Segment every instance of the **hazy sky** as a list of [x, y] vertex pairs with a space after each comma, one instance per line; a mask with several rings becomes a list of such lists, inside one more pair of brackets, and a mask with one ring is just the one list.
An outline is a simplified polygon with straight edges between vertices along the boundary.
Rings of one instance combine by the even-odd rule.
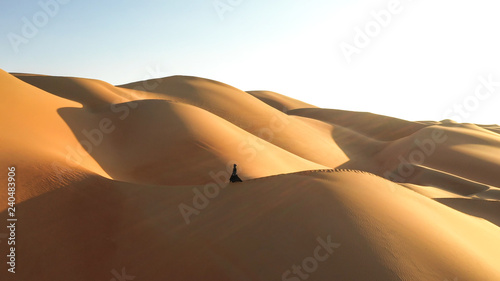
[[449, 118], [464, 122], [500, 124], [498, 110], [500, 103], [500, 4], [498, 0], [443, 0], [439, 1], [423, 0], [338, 0], [266, 0], [170, 0], [165, 1], [95, 0], [5, 0], [0, 2], [0, 68], [7, 71], [96, 78], [116, 85], [140, 80], [179, 74], [199, 76], [217, 80], [245, 90], [272, 90], [322, 107], [371, 112], [412, 120], [440, 120]]

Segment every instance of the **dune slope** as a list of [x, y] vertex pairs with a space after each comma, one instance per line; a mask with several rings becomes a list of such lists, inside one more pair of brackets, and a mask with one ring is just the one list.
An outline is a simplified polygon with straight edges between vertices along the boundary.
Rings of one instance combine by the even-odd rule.
[[[457, 276], [464, 280], [498, 280], [500, 272], [496, 264], [500, 250], [500, 229], [494, 224], [462, 213], [374, 175], [351, 172], [310, 172], [278, 176], [222, 186], [219, 195], [213, 199], [198, 214], [189, 216], [190, 223], [186, 225], [178, 204], [193, 206], [194, 189], [204, 191], [202, 186], [183, 187], [175, 186], [164, 187], [122, 183], [94, 176], [20, 204], [20, 215], [25, 219], [18, 238], [24, 242], [18, 253], [30, 267], [20, 271], [18, 276], [24, 280], [34, 278], [45, 280], [60, 278], [68, 280], [76, 276], [86, 280], [99, 280], [113, 277], [111, 270], [125, 268], [127, 274], [149, 280], [161, 280], [166, 276], [179, 280], [293, 280], [302, 273], [314, 280], [452, 280]], [[314, 251], [322, 243], [329, 246], [318, 251], [322, 261], [318, 261], [315, 272], [292, 273], [294, 265], [302, 266], [304, 260], [314, 256]], [[37, 258], [50, 251], [54, 258], [44, 263], [37, 262]], [[40, 229], [34, 233], [28, 229]]]
[[[500, 139], [498, 125], [459, 124], [450, 120], [413, 122], [373, 114], [320, 108], [273, 92], [263, 91], [246, 92], [216, 81], [196, 77], [174, 76], [115, 86], [99, 80], [26, 74], [10, 74], [0, 70], [1, 93], [4, 102], [0, 103], [1, 125], [6, 133], [0, 135], [1, 167], [16, 167], [16, 216], [19, 220], [16, 233], [17, 274], [0, 271], [0, 280], [273, 280], [485, 280], [500, 281], [500, 219], [498, 215], [500, 197]], [[233, 164], [237, 164], [242, 183], [228, 183]], [[1, 204], [0, 221], [8, 219], [8, 205]], [[7, 253], [8, 248], [0, 230], [0, 252]], [[7, 202], [7, 192], [1, 192], [0, 201]], [[0, 173], [0, 181], [7, 182], [7, 173]]]

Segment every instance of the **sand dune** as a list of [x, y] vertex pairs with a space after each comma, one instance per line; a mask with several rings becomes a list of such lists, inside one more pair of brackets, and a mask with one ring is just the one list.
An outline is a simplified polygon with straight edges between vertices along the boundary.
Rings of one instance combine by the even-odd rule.
[[[60, 178], [60, 182], [65, 182], [66, 178], [79, 179], [85, 174], [90, 173], [109, 177], [107, 174], [93, 158], [81, 149], [81, 145], [66, 123], [59, 115], [57, 111], [61, 108], [68, 107], [81, 107], [81, 105], [73, 101], [61, 98], [25, 83], [0, 69], [0, 80], [2, 97], [3, 101], [0, 105], [0, 111], [3, 117], [0, 121], [1, 126], [5, 133], [0, 134], [1, 145], [0, 153], [4, 167], [11, 165], [18, 165], [24, 168], [24, 175], [20, 181], [31, 187], [19, 193], [16, 199], [20, 202], [50, 190], [59, 186], [47, 187], [47, 191], [38, 187], [38, 182], [52, 176]], [[66, 158], [71, 150], [82, 151], [77, 165], [73, 160], [68, 162]], [[1, 202], [6, 202], [7, 193], [0, 193]], [[5, 210], [7, 205], [2, 204], [2, 210]], [[6, 173], [1, 175], [6, 178]]]
[[125, 94], [123, 90], [105, 82], [91, 79], [76, 78], [70, 77], [56, 77], [32, 75], [15, 74], [16, 77], [25, 82], [52, 94], [60, 97], [80, 103], [86, 109], [94, 111], [103, 108], [109, 108], [109, 103], [116, 103], [125, 102], [130, 100], [123, 97]]
[[296, 109], [305, 108], [317, 108], [316, 106], [285, 96], [274, 92], [268, 91], [246, 91], [248, 93], [269, 105], [279, 110], [284, 112]]
[[[330, 167], [335, 167], [349, 160], [333, 139], [325, 137], [328, 132], [318, 130], [287, 114], [268, 105], [251, 95], [233, 87], [216, 81], [194, 77], [178, 76], [164, 78], [135, 83], [119, 86], [123, 88], [145, 90], [149, 93], [137, 92], [136, 96], [143, 98], [163, 99], [176, 101], [192, 105], [201, 108], [226, 120], [254, 135], [266, 141], [308, 160]], [[308, 140], [312, 138], [318, 139], [314, 146], [308, 145]]]
[[[211, 173], [226, 172], [228, 165], [231, 173], [233, 162], [241, 165], [240, 173], [244, 179], [302, 170], [322, 168], [323, 166], [304, 159], [254, 136], [219, 117], [194, 106], [162, 100], [142, 100], [134, 103], [117, 104], [118, 107], [135, 107], [130, 116], [121, 120], [119, 116], [108, 110], [97, 114], [74, 108], [64, 108], [59, 110], [61, 117], [73, 128], [89, 127], [98, 129], [100, 120], [107, 118], [115, 125], [115, 129], [104, 136], [102, 143], [95, 147], [91, 154], [114, 179], [139, 183], [172, 185], [181, 184], [201, 184], [213, 181]], [[74, 134], [81, 140], [86, 136], [75, 129]]]
[[416, 122], [412, 122], [390, 117], [383, 116], [365, 112], [356, 112], [339, 110], [327, 109], [303, 108], [289, 111], [288, 114], [312, 118], [347, 128], [374, 139], [383, 141], [396, 140], [412, 134], [425, 127], [423, 124]]
[[[391, 170], [405, 159], [410, 162], [410, 158], [414, 158], [417, 162], [434, 169], [457, 175], [470, 180], [489, 185], [496, 186], [500, 185], [500, 174], [496, 173], [498, 165], [500, 165], [500, 139], [493, 134], [469, 128], [465, 128], [455, 127], [451, 128], [437, 125], [424, 128], [411, 136], [393, 142], [382, 151], [379, 154], [380, 159], [387, 159], [383, 166], [387, 170]], [[391, 159], [391, 155], [401, 155], [400, 159]], [[449, 156], [453, 156], [452, 164], [450, 163]], [[414, 157], [410, 157], [413, 153]]]
[[[216, 81], [194, 77], [176, 76], [116, 86], [92, 79], [25, 74], [9, 74], [0, 70], [2, 126], [7, 133], [0, 135], [2, 167], [16, 166], [16, 207], [19, 220], [16, 236], [17, 271], [15, 275], [2, 270], [1, 280], [116, 280], [123, 271], [134, 280], [429, 280], [500, 280], [500, 219], [499, 215], [500, 193], [500, 130], [498, 125], [459, 124], [450, 120], [413, 122], [373, 114], [320, 108], [273, 92], [263, 91], [246, 92]], [[235, 162], [243, 183], [227, 183]], [[0, 206], [0, 220], [6, 221], [8, 213], [6, 203]], [[7, 243], [0, 242], [0, 252], [7, 253]], [[7, 192], [2, 192], [0, 201], [7, 202]], [[7, 173], [1, 173], [0, 180], [7, 183]]]
[[[418, 184], [429, 181], [431, 177], [439, 181], [433, 174], [442, 172], [444, 178], [448, 178], [450, 174], [482, 184], [494, 186], [500, 185], [500, 174], [495, 172], [500, 164], [500, 139], [498, 134], [486, 129], [490, 126], [479, 126], [472, 124], [461, 124], [455, 123], [452, 127], [450, 122], [411, 122], [393, 118], [366, 113], [349, 112], [327, 109], [305, 109], [290, 110], [288, 113], [326, 122], [338, 130], [345, 131], [334, 138], [347, 155], [351, 155], [349, 163], [344, 163], [343, 167], [367, 170], [382, 176], [393, 175], [391, 179]], [[371, 154], [355, 155], [347, 151], [360, 152], [364, 150]], [[454, 157], [453, 166], [450, 162], [450, 154]], [[443, 179], [445, 183], [449, 180]]]

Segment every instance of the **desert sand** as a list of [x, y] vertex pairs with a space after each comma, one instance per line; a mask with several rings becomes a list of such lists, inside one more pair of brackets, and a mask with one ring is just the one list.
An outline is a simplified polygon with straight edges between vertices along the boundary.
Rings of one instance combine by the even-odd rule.
[[[16, 167], [16, 274], [7, 271], [8, 239], [0, 237], [1, 280], [292, 280], [353, 280], [500, 281], [500, 125], [459, 124], [451, 120], [412, 122], [374, 114], [322, 108], [269, 91], [243, 91], [223, 83], [198, 77], [174, 76], [116, 86], [94, 79], [11, 73], [0, 70], [1, 112], [0, 158], [3, 171], [0, 180], [6, 187], [8, 167]], [[8, 195], [5, 187], [0, 194], [0, 234], [7, 233]], [[233, 164], [237, 164], [242, 183], [228, 183]]]

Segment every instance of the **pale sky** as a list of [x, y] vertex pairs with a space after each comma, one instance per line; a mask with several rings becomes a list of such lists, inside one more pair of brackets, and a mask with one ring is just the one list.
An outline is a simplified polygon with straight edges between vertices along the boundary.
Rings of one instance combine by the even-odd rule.
[[0, 68], [7, 71], [96, 78], [116, 85], [141, 80], [180, 74], [214, 79], [244, 90], [271, 90], [321, 107], [357, 111], [366, 111], [411, 120], [440, 120], [448, 118], [463, 122], [486, 124], [500, 124], [498, 110], [500, 103], [500, 2], [496, 0], [459, 1], [403, 0], [329, 0], [275, 0], [189, 0], [152, 1], [108, 0], [5, 0], [0, 3]]

